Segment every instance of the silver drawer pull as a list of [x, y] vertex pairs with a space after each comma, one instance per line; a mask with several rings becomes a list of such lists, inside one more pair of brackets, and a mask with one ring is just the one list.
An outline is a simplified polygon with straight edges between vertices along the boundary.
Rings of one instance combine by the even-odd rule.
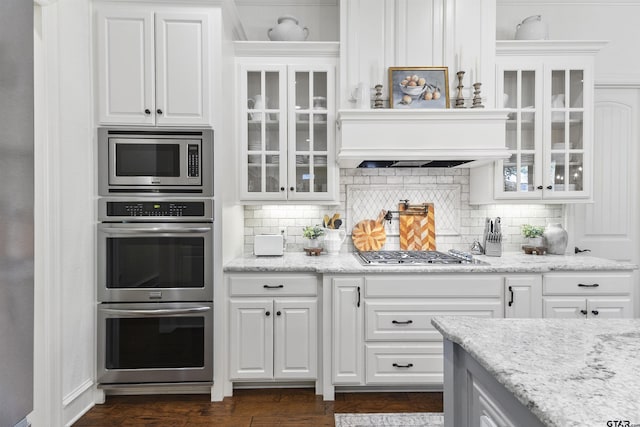
[[267, 284], [263, 285], [263, 288], [268, 289], [277, 289], [284, 288], [284, 286], [283, 284], [277, 285], [265, 285]]
[[398, 368], [409, 368], [413, 367], [413, 364], [411, 363], [405, 364], [407, 365], [402, 365], [395, 363], [393, 363], [392, 366]]
[[392, 320], [393, 325], [394, 324], [401, 325], [405, 325], [412, 324], [413, 322], [412, 320], [402, 321]]
[[579, 282], [578, 287], [583, 287], [592, 288], [599, 287], [599, 285], [598, 283], [590, 284], [584, 284], [580, 283]]

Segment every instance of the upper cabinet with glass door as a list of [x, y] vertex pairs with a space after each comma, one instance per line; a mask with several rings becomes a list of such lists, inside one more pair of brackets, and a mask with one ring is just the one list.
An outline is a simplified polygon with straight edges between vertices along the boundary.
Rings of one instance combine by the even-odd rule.
[[337, 200], [337, 167], [335, 163], [335, 58], [301, 60], [297, 58], [280, 58], [267, 64], [256, 58], [238, 60], [239, 73], [240, 119], [241, 166], [240, 195], [242, 201], [277, 201], [332, 202]]
[[[602, 46], [602, 42], [500, 41], [497, 45], [497, 94], [508, 114], [506, 129], [506, 143], [511, 156], [494, 164], [493, 186], [471, 185], [471, 199], [488, 201], [515, 200], [554, 202], [577, 202], [590, 200], [593, 169], [591, 154], [593, 141], [593, 78], [594, 56]], [[493, 197], [481, 196], [478, 192], [486, 192], [486, 187], [493, 188]], [[478, 177], [482, 178], [482, 171], [472, 171]]]

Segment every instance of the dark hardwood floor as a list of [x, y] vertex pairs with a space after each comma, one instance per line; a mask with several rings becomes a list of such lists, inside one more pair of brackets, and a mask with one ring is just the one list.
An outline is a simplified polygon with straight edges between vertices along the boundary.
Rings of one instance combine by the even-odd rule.
[[334, 426], [334, 413], [379, 413], [402, 412], [442, 412], [442, 393], [337, 393], [335, 401], [323, 401], [321, 396], [315, 396], [313, 389], [261, 389], [259, 390], [235, 390], [233, 397], [226, 398], [221, 402], [210, 402], [210, 395], [181, 395], [107, 396], [106, 403], [93, 408], [74, 424], [75, 427], [151, 427], [232, 426], [236, 427], [299, 426]]

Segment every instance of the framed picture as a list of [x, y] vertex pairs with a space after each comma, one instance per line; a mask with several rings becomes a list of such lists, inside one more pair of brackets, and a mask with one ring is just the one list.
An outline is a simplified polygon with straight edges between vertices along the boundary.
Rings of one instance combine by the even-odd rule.
[[450, 107], [448, 78], [448, 67], [389, 67], [390, 108], [410, 109], [417, 108], [442, 109]]

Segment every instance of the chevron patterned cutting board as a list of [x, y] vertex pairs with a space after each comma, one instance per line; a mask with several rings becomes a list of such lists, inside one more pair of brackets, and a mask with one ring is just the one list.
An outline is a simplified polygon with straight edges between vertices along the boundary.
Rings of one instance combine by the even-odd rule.
[[434, 205], [431, 203], [426, 203], [415, 205], [400, 203], [398, 206], [399, 213], [400, 234], [400, 250], [436, 250], [435, 237], [435, 228]]

